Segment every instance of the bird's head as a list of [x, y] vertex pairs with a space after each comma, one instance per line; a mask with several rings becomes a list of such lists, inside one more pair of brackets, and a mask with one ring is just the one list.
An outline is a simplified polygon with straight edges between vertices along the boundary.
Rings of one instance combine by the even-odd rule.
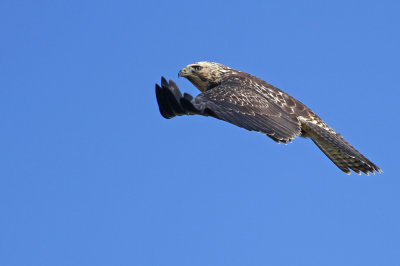
[[228, 67], [218, 63], [212, 62], [207, 62], [203, 61], [188, 65], [178, 72], [178, 77], [185, 77], [202, 92], [210, 89], [220, 84], [225, 74], [232, 71], [232, 69]]

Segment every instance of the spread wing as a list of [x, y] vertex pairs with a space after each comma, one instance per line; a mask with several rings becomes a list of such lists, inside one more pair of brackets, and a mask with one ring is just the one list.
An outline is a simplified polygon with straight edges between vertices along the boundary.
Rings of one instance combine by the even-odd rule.
[[251, 88], [234, 81], [222, 84], [200, 94], [195, 98], [186, 93], [182, 96], [181, 92], [173, 81], [168, 82], [163, 78], [160, 86], [156, 84], [156, 94], [160, 112], [165, 118], [171, 118], [178, 115], [186, 115], [195, 114], [214, 117], [228, 122], [251, 131], [257, 131], [267, 135], [277, 142], [289, 142], [296, 136], [301, 135], [301, 124], [294, 114], [289, 114], [278, 105], [261, 94], [257, 91]]

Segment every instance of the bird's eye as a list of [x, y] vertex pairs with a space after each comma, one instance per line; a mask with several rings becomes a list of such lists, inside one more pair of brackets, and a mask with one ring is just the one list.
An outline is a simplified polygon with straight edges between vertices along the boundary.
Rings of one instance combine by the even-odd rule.
[[198, 65], [196, 65], [192, 66], [193, 69], [197, 71], [201, 70], [202, 68], [202, 67]]

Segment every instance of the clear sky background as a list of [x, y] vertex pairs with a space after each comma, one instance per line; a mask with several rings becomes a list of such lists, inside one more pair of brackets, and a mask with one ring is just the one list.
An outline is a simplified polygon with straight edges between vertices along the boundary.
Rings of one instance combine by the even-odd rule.
[[[399, 125], [400, 53], [400, 1], [185, 1], [135, 1], [0, 1], [0, 265], [170, 265], [174, 266], [299, 265], [400, 265]], [[180, 117], [165, 121], [159, 113], [153, 85], [163, 76], [176, 81], [181, 90], [197, 95], [196, 89], [185, 79], [177, 79], [177, 72], [188, 64], [203, 60], [219, 62], [262, 78], [299, 99], [318, 114], [359, 150], [384, 170], [384, 174], [371, 176], [346, 175], [336, 168], [309, 139], [297, 139], [290, 145], [279, 145], [264, 135], [247, 131], [216, 119], [201, 117]]]

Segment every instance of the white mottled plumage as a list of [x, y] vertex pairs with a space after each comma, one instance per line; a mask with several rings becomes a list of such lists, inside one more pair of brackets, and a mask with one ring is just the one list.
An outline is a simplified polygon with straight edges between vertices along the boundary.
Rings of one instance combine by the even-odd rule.
[[349, 174], [351, 169], [359, 174], [364, 171], [365, 175], [369, 173], [381, 172], [381, 169], [366, 158], [347, 142], [312, 111], [298, 100], [264, 81], [247, 73], [236, 70], [218, 63], [210, 62], [198, 62], [187, 66], [179, 72], [179, 76], [183, 76], [193, 83], [202, 93], [194, 98], [188, 94], [182, 96], [176, 84], [172, 81], [168, 82], [163, 78], [161, 86], [156, 85], [156, 94], [161, 113], [166, 119], [179, 115], [195, 114], [214, 117], [223, 120], [252, 131], [257, 131], [267, 135], [277, 142], [289, 143], [297, 136], [307, 137], [312, 139], [317, 146], [344, 172]]

